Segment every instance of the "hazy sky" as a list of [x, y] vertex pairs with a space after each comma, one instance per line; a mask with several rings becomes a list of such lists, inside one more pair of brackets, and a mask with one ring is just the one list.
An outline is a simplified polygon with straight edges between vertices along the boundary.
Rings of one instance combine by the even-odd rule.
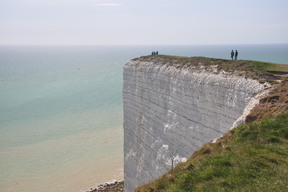
[[208, 44], [229, 44], [288, 43], [288, 0], [0, 0], [0, 44], [73, 44], [101, 45], [105, 44], [138, 45], [148, 44], [163, 45], [173, 45], [177, 44], [181, 45]]

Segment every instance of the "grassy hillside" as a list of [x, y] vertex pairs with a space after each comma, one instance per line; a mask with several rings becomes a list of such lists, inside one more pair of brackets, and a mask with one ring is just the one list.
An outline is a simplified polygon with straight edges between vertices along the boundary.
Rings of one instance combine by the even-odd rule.
[[167, 174], [161, 178], [149, 184], [138, 188], [136, 191], [140, 192], [167, 191], [165, 192], [204, 191], [214, 192], [219, 191], [257, 191], [266, 192], [277, 191], [282, 192], [288, 190], [288, 114], [286, 113], [275, 118], [258, 122], [254, 122], [248, 125], [239, 127], [228, 133], [216, 143], [210, 143], [204, 146], [199, 150], [184, 164], [179, 165], [174, 171]]
[[149, 56], [142, 59], [154, 61], [159, 59], [163, 62], [175, 65], [170, 59], [177, 61], [177, 65], [182, 62], [182, 66], [191, 67], [191, 65], [199, 65], [203, 66], [216, 65], [218, 70], [230, 71], [233, 73], [236, 71], [244, 71], [245, 75], [263, 81], [271, 81], [276, 84], [271, 88], [269, 95], [261, 99], [259, 104], [254, 108], [246, 120], [251, 123], [236, 128], [230, 131], [214, 143], [208, 143], [194, 153], [186, 163], [181, 164], [171, 171], [160, 178], [146, 185], [140, 187], [135, 191], [140, 192], [165, 192], [207, 191], [211, 192], [232, 191], [257, 191], [278, 192], [288, 191], [288, 80], [287, 76], [288, 72], [288, 65], [283, 65], [254, 61], [235, 61], [197, 57], [191, 58], [168, 56]]

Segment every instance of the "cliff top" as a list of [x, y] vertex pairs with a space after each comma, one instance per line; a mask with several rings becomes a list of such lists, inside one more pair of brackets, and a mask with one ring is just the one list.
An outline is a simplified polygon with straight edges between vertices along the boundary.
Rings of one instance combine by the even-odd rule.
[[150, 62], [157, 64], [163, 64], [181, 69], [196, 70], [201, 70], [210, 71], [214, 73], [226, 72], [226, 73], [244, 76], [248, 78], [256, 79], [260, 82], [267, 82], [274, 83], [288, 76], [288, 65], [271, 63], [267, 62], [248, 60], [231, 60], [215, 58], [201, 57], [182, 57], [178, 56], [158, 55], [151, 55], [147, 56], [143, 56], [138, 58], [133, 59], [133, 61]]

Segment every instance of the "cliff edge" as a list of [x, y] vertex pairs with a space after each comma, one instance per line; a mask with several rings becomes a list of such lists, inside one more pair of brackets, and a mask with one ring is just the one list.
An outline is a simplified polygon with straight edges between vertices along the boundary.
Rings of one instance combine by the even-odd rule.
[[252, 115], [258, 113], [252, 110], [269, 92], [274, 84], [279, 84], [288, 71], [286, 66], [256, 61], [235, 61], [198, 57], [193, 58], [157, 55], [137, 58], [127, 63], [124, 67], [124, 84], [123, 88], [124, 110], [124, 176], [126, 192], [134, 191], [136, 187], [154, 180], [175, 167], [179, 162], [184, 162], [201, 146], [223, 135], [232, 128], [249, 121], [255, 120], [259, 115]]

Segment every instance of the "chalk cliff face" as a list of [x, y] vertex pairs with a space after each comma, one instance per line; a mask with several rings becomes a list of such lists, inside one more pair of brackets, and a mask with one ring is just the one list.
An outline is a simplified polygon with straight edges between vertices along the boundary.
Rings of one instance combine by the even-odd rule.
[[238, 76], [204, 70], [183, 68], [159, 62], [135, 60], [127, 63], [124, 67], [124, 84], [123, 88], [124, 110], [124, 169], [125, 191], [130, 192], [134, 190], [137, 186], [144, 184], [160, 176], [171, 169], [174, 165], [182, 161], [191, 156], [194, 151], [204, 144], [222, 135], [233, 127], [242, 122], [243, 116], [257, 104], [257, 95], [264, 89], [263, 85], [254, 80]]

